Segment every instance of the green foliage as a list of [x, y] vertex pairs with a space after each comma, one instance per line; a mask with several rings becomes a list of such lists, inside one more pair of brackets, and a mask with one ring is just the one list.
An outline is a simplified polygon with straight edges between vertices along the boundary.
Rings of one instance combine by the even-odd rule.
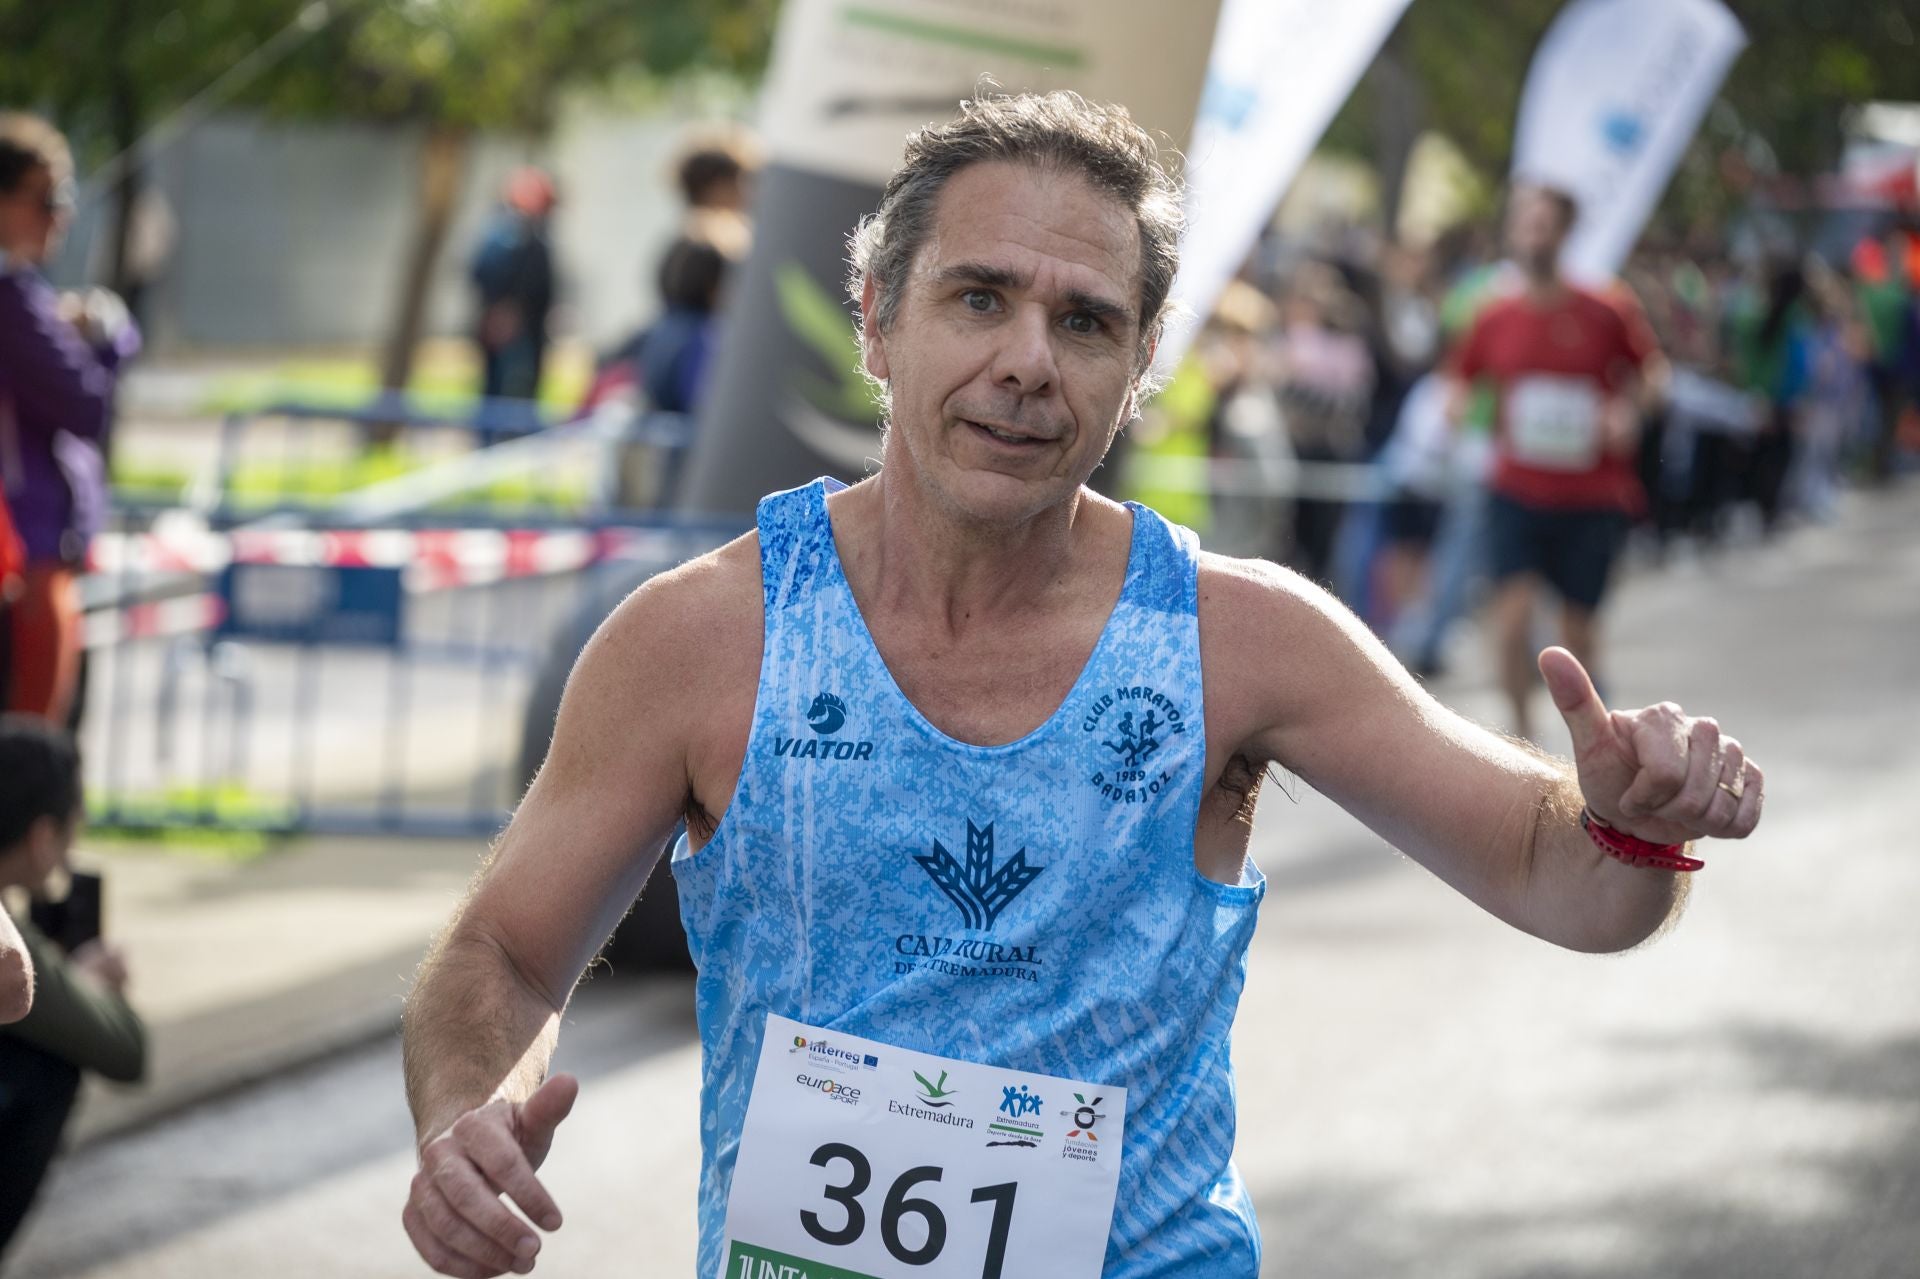
[[308, 117], [415, 120], [453, 126], [539, 131], [550, 123], [560, 93], [630, 73], [669, 75], [704, 69], [751, 76], [763, 69], [773, 31], [776, 0], [323, 0], [42, 0], [0, 0], [0, 103], [44, 110], [90, 153], [104, 148], [117, 110], [149, 122], [163, 117], [240, 64], [306, 14], [315, 30], [286, 35], [287, 56], [234, 90], [233, 103]]
[[1747, 127], [1766, 140], [1785, 171], [1805, 173], [1831, 168], [1840, 154], [1842, 116], [1849, 107], [1870, 100], [1920, 101], [1920, 0], [1879, 0], [1839, 3], [1830, 0], [1731, 0], [1752, 41], [1730, 75], [1723, 97]]
[[408, 0], [355, 4], [290, 61], [285, 70], [257, 94], [264, 103], [300, 114], [432, 121], [443, 125], [537, 131], [547, 128], [563, 90], [600, 84], [628, 71], [663, 75], [704, 68], [751, 74], [764, 64], [771, 27], [770, 0]]
[[[1869, 100], [1920, 101], [1920, 0], [1728, 0], [1751, 40], [1734, 65], [1715, 110], [1677, 180], [1668, 211], [1687, 218], [1719, 212], [1730, 197], [1713, 158], [1726, 147], [1773, 158], [1783, 173], [1812, 174], [1832, 169], [1840, 155], [1846, 111]], [[1481, 175], [1497, 184], [1507, 170], [1520, 94], [1534, 50], [1564, 0], [1414, 0], [1392, 39], [1420, 94], [1423, 126], [1446, 134]], [[1379, 159], [1379, 88], [1372, 75], [1364, 79], [1328, 134], [1326, 146], [1348, 153]]]

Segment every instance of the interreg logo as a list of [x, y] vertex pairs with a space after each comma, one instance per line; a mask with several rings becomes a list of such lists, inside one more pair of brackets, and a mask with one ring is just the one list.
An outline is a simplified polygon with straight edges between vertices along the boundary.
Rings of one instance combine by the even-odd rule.
[[776, 757], [791, 759], [813, 759], [823, 761], [865, 761], [874, 756], [874, 743], [866, 740], [843, 739], [834, 737], [847, 723], [849, 712], [845, 703], [832, 692], [819, 692], [804, 713], [807, 723], [815, 736], [805, 739], [774, 734], [773, 750]]
[[1027, 864], [1023, 847], [996, 868], [993, 823], [981, 828], [967, 821], [967, 848], [964, 866], [936, 838], [933, 853], [913, 857], [961, 912], [966, 928], [991, 930], [999, 914], [1045, 869]]
[[810, 1061], [832, 1069], [864, 1068], [869, 1069], [877, 1068], [879, 1063], [877, 1056], [839, 1047], [827, 1040], [819, 1039], [810, 1040], [802, 1036], [795, 1036], [790, 1054], [804, 1052]]

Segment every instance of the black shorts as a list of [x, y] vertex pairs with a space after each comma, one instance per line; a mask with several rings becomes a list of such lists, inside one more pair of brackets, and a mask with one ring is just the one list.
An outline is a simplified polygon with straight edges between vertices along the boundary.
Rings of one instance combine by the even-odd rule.
[[1538, 574], [1568, 603], [1591, 610], [1597, 608], [1605, 592], [1612, 566], [1625, 540], [1629, 522], [1626, 514], [1614, 509], [1558, 509], [1531, 507], [1499, 494], [1491, 494], [1487, 510], [1487, 539], [1490, 577], [1496, 582], [1524, 573]]
[[1395, 496], [1388, 504], [1384, 513], [1383, 530], [1386, 540], [1393, 544], [1412, 544], [1423, 548], [1431, 545], [1435, 538], [1441, 517], [1442, 506], [1440, 502], [1403, 491]]

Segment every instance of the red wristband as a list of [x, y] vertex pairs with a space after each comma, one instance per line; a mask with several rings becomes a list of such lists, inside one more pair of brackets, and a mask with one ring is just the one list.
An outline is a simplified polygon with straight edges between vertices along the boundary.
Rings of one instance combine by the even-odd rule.
[[1684, 844], [1662, 845], [1643, 840], [1609, 826], [1583, 806], [1580, 823], [1595, 845], [1610, 856], [1632, 866], [1691, 873], [1704, 867], [1704, 861], [1684, 855]]

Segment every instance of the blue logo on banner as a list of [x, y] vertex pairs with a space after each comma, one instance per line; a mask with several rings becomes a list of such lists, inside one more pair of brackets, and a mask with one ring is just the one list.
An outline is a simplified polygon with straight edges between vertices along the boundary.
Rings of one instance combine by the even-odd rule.
[[1601, 133], [1608, 147], [1617, 154], [1624, 156], [1635, 152], [1644, 141], [1647, 131], [1646, 121], [1631, 111], [1615, 109], [1603, 116], [1601, 123]]

